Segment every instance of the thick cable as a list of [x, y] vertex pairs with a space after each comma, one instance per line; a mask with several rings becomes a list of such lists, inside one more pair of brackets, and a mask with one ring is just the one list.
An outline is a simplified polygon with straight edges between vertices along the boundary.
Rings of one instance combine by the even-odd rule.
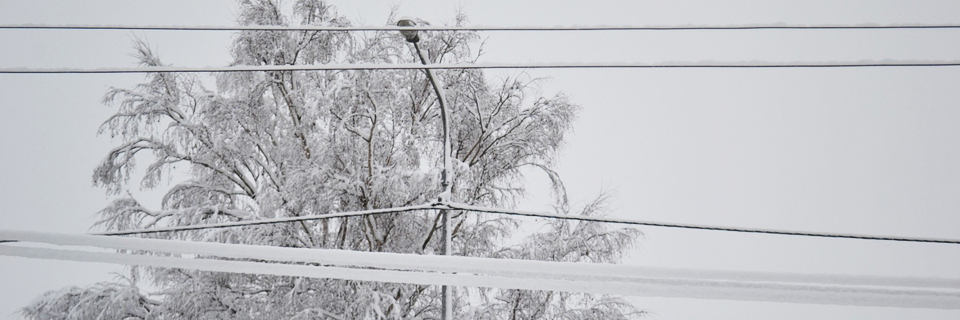
[[496, 259], [460, 256], [425, 255], [312, 248], [298, 248], [141, 238], [100, 236], [12, 230], [0, 230], [0, 239], [14, 239], [18, 241], [68, 246], [82, 246], [172, 254], [185, 254], [233, 259], [251, 259], [259, 261], [271, 261], [385, 269], [421, 271], [425, 272], [472, 273], [514, 277], [543, 278], [571, 280], [595, 280], [625, 282], [636, 282], [638, 278], [682, 278], [686, 279], [836, 285], [853, 285], [916, 288], [936, 288], [960, 290], [960, 278], [866, 276], [862, 275], [773, 273], [649, 267], [616, 264], [561, 262], [512, 259]]
[[658, 227], [691, 229], [748, 233], [783, 235], [798, 236], [871, 240], [951, 244], [960, 244], [960, 240], [952, 239], [883, 236], [840, 233], [809, 232], [769, 229], [739, 228], [718, 226], [656, 222], [631, 219], [575, 215], [570, 215], [539, 212], [509, 210], [480, 207], [457, 203], [446, 203], [450, 208], [467, 211], [514, 215], [595, 222], [599, 222]]
[[[629, 282], [592, 280], [577, 278], [570, 280], [539, 278], [495, 276], [463, 273], [458, 274], [352, 268], [206, 259], [202, 258], [186, 258], [24, 247], [0, 245], [0, 255], [45, 259], [113, 263], [170, 268], [180, 268], [210, 271], [255, 274], [418, 284], [423, 285], [444, 285], [486, 287], [505, 289], [543, 290], [625, 295], [778, 302], [917, 308], [960, 309], [960, 291], [953, 289], [906, 288], [897, 287], [833, 285], [769, 282], [693, 279], [682, 278], [638, 277]], [[488, 259], [487, 264], [496, 264], [498, 259]]]
[[769, 62], [763, 61], [729, 62], [704, 61], [700, 62], [673, 62], [651, 63], [625, 62], [559, 62], [537, 63], [461, 63], [424, 65], [411, 63], [397, 64], [369, 63], [330, 64], [318, 65], [275, 65], [208, 67], [181, 67], [167, 66], [145, 67], [118, 67], [85, 69], [81, 68], [0, 68], [0, 74], [113, 74], [136, 73], [186, 73], [209, 72], [251, 72], [284, 71], [325, 71], [348, 70], [411, 70], [434, 69], [552, 69], [639, 68], [722, 68], [726, 69], [745, 68], [853, 68], [876, 67], [945, 67], [960, 66], [960, 60], [864, 60], [858, 61], [811, 62]]
[[0, 24], [0, 29], [17, 30], [39, 29], [44, 30], [126, 30], [187, 31], [391, 31], [408, 30], [431, 31], [672, 31], [695, 30], [856, 30], [887, 29], [959, 29], [960, 25], [956, 24], [888, 24], [884, 25], [868, 23], [860, 24], [828, 24], [812, 25], [776, 23], [772, 24], [684, 25], [580, 25], [558, 26], [485, 26], [481, 25], [473, 26], [414, 26], [410, 27], [384, 26], [284, 26], [258, 25], [237, 26], [167, 25], [70, 24]]

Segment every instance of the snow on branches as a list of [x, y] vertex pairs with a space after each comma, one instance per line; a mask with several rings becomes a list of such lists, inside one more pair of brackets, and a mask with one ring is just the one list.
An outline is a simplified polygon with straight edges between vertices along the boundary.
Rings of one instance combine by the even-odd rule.
[[[141, 178], [142, 187], [153, 188], [178, 171], [189, 170], [189, 179], [170, 187], [158, 208], [147, 208], [128, 195], [102, 210], [99, 226], [111, 231], [308, 215], [403, 206], [431, 202], [439, 193], [442, 141], [437, 98], [422, 70], [287, 71], [216, 73], [215, 88], [207, 88], [196, 74], [150, 73], [145, 82], [132, 88], [112, 88], [103, 99], [118, 111], [103, 123], [100, 131], [122, 140], [94, 171], [93, 182], [111, 194], [123, 193], [138, 160], [152, 159]], [[452, 156], [457, 164], [452, 196], [458, 203], [511, 207], [523, 194], [521, 168], [531, 166], [548, 172], [562, 208], [567, 206], [562, 184], [551, 166], [579, 109], [564, 96], [539, 97], [533, 80], [522, 77], [494, 80], [479, 70], [437, 70], [450, 100]], [[119, 304], [137, 319], [286, 318], [401, 319], [438, 318], [439, 289], [427, 286], [219, 273], [145, 267], [149, 280], [160, 290], [150, 298], [157, 302]], [[202, 241], [309, 248], [322, 248], [422, 254], [439, 248], [439, 237], [428, 236], [440, 227], [435, 212], [425, 211], [151, 235]], [[504, 247], [519, 222], [502, 216], [457, 211], [452, 220], [454, 255], [597, 262], [615, 262], [638, 235], [633, 231], [610, 231], [598, 224], [551, 224], [555, 232], [534, 235], [519, 248]], [[247, 31], [236, 33], [231, 50], [234, 65], [293, 65], [335, 63], [417, 63], [418, 56], [398, 32], [388, 31], [361, 34], [342, 31]], [[635, 312], [616, 298], [583, 298], [568, 304], [566, 296], [505, 290], [497, 301], [482, 304], [484, 319], [542, 318], [617, 319]], [[242, 0], [237, 18], [242, 25], [308, 25], [349, 26], [351, 22], [320, 0], [298, 0], [289, 8], [269, 0]], [[421, 45], [431, 63], [475, 61], [477, 34], [466, 31], [423, 31]], [[135, 42], [136, 56], [143, 66], [163, 66], [159, 57], [142, 41]], [[70, 290], [52, 293], [44, 301], [73, 301], [77, 308], [101, 308], [102, 304], [69, 299], [77, 294]], [[39, 315], [60, 305], [37, 302], [24, 309], [29, 319], [47, 319]], [[459, 292], [456, 305], [461, 315], [472, 312], [466, 292]], [[85, 289], [113, 296], [118, 287], [107, 285]], [[526, 311], [520, 316], [515, 310], [520, 299]], [[459, 14], [455, 24], [462, 25], [467, 19]]]

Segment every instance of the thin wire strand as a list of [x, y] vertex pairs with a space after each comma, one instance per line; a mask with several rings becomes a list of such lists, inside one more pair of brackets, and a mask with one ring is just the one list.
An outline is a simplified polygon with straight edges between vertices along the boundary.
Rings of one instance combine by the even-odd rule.
[[224, 223], [149, 229], [130, 230], [93, 234], [97, 235], [127, 235], [209, 229], [254, 225], [270, 224], [366, 215], [404, 212], [408, 211], [448, 209], [500, 214], [584, 221], [672, 228], [765, 234], [834, 238], [907, 242], [953, 244], [960, 244], [960, 240], [933, 238], [902, 237], [833, 233], [809, 232], [769, 229], [740, 228], [704, 225], [670, 223], [618, 218], [570, 215], [479, 207], [458, 203], [435, 203], [416, 206], [347, 212], [323, 215], [300, 217], [293, 217]]
[[629, 219], [602, 217], [569, 215], [535, 212], [507, 210], [472, 206], [458, 203], [446, 203], [445, 205], [453, 209], [478, 212], [550, 218], [583, 221], [613, 223], [632, 225], [638, 225], [658, 227], [676, 228], [733, 232], [767, 234], [815, 237], [838, 238], [869, 240], [929, 243], [960, 244], [960, 240], [932, 238], [921, 238], [865, 235], [838, 233], [804, 232], [783, 230], [742, 228], [716, 226], [657, 222]]
[[811, 25], [789, 24], [743, 24], [721, 25], [584, 25], [558, 26], [461, 26], [415, 26], [411, 27], [385, 26], [274, 26], [259, 25], [239, 26], [218, 26], [130, 25], [63, 24], [0, 24], [0, 29], [21, 30], [37, 29], [48, 30], [143, 30], [170, 31], [387, 31], [410, 30], [435, 31], [672, 31], [695, 30], [856, 30], [887, 29], [959, 29], [960, 25], [952, 24], [894, 24], [884, 25], [867, 23], [863, 24], [833, 24]]
[[333, 218], [404, 212], [412, 211], [438, 209], [435, 205], [425, 204], [424, 205], [357, 211], [308, 216], [276, 218], [272, 219], [254, 220], [223, 223], [158, 228], [129, 230], [99, 233], [93, 233], [93, 235], [103, 235], [112, 236], [157, 233], [207, 229], [235, 227], [257, 225], [304, 221], [328, 219]]
[[206, 67], [175, 67], [171, 66], [100, 68], [87, 69], [79, 68], [0, 68], [0, 74], [113, 74], [136, 73], [188, 73], [211, 72], [256, 72], [279, 71], [323, 71], [346, 70], [413, 70], [436, 69], [578, 69], [599, 68], [603, 69], [616, 68], [720, 68], [728, 69], [743, 68], [853, 68], [876, 67], [947, 67], [960, 66], [960, 60], [865, 60], [859, 61], [811, 62], [770, 62], [760, 61], [738, 62], [717, 62], [713, 61], [691, 62], [640, 63], [636, 62], [558, 62], [536, 63], [471, 63], [437, 64], [424, 65], [408, 63], [400, 64], [366, 63], [310, 65], [281, 65]]

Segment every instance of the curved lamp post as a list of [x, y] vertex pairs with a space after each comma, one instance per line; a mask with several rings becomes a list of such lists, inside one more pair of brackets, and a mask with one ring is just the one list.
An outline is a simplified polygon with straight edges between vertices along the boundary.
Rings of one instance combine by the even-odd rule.
[[[441, 113], [443, 140], [443, 167], [441, 175], [441, 185], [443, 189], [438, 200], [441, 203], [452, 201], [451, 183], [450, 182], [452, 173], [450, 156], [451, 150], [449, 136], [449, 129], [445, 93], [441, 84], [433, 69], [425, 69], [428, 78], [431, 83], [438, 98]], [[443, 255], [451, 255], [451, 234], [449, 210], [443, 208], [440, 212], [442, 222], [443, 244]], [[452, 293], [448, 285], [442, 285], [442, 320], [452, 320]], [[418, 30], [401, 30], [400, 32], [408, 42], [412, 43], [422, 63], [425, 65], [429, 64], [427, 57], [421, 50], [418, 44], [419, 40]], [[412, 19], [407, 17], [403, 17], [398, 21], [397, 25], [401, 27], [416, 27], [416, 22]]]

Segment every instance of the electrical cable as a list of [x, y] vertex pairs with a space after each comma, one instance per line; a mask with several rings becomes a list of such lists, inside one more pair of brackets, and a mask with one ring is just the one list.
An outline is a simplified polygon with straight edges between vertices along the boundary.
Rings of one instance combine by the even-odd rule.
[[[943, 279], [949, 283], [931, 286], [922, 285], [932, 279], [922, 279], [921, 286], [899, 285], [903, 278], [876, 277], [881, 282], [854, 284], [861, 280], [844, 283], [813, 283], [798, 279], [769, 279], [762, 273], [759, 279], [711, 279], [711, 271], [689, 277], [658, 274], [631, 276], [628, 281], [611, 281], [582, 274], [571, 269], [571, 273], [559, 278], [537, 273], [542, 265], [550, 265], [549, 269], [567, 268], [571, 263], [519, 260], [506, 261], [488, 258], [467, 258], [475, 265], [470, 270], [487, 269], [495, 275], [477, 274], [465, 269], [449, 273], [425, 272], [419, 269], [408, 271], [227, 260], [68, 250], [0, 245], [0, 255], [42, 259], [114, 263], [169, 268], [179, 268], [223, 272], [368, 281], [430, 285], [446, 285], [508, 289], [541, 290], [686, 298], [823, 304], [857, 306], [874, 306], [916, 308], [960, 309], [960, 292], [955, 287], [956, 279]], [[112, 238], [113, 241], [147, 241], [171, 248], [190, 248], [208, 245], [243, 248], [249, 248], [253, 246], [152, 239]], [[424, 256], [408, 254], [393, 254], [403, 256], [405, 260], [454, 261], [465, 257]], [[300, 252], [314, 249], [297, 249], [297, 252], [286, 252], [253, 259], [262, 262], [280, 255], [298, 259]], [[515, 264], [525, 271], [523, 275], [512, 275], [501, 268], [500, 263]], [[392, 264], [389, 257], [367, 252], [354, 254], [367, 254], [375, 264]], [[27, 239], [38, 235], [22, 236], [28, 232], [1, 231], [0, 236]], [[599, 268], [589, 273], [596, 274], [605, 268], [598, 264], [574, 264], [578, 270]], [[264, 247], [265, 252], [287, 250], [292, 248]], [[71, 235], [41, 234], [40, 237], [58, 238]], [[222, 253], [228, 254], [232, 250], [223, 248]]]
[[599, 222], [660, 227], [734, 232], [782, 235], [815, 237], [838, 238], [871, 240], [930, 243], [953, 244], [960, 244], [960, 240], [950, 239], [882, 236], [839, 233], [806, 232], [769, 229], [740, 228], [703, 225], [654, 222], [630, 219], [558, 214], [508, 210], [479, 207], [456, 203], [444, 203], [452, 209], [469, 211], [513, 215], [551, 218], [595, 222]]
[[960, 25], [952, 24], [891, 24], [885, 25], [868, 23], [860, 24], [829, 24], [811, 25], [776, 23], [774, 24], [688, 25], [575, 25], [567, 26], [442, 26], [326, 26], [283, 26], [261, 25], [233, 26], [204, 26], [144, 25], [140, 26], [134, 25], [54, 24], [0, 24], [0, 29], [15, 30], [140, 30], [173, 31], [392, 31], [407, 30], [430, 31], [671, 31], [694, 30], [854, 30], [899, 29], [959, 29]]
[[318, 215], [287, 217], [268, 219], [242, 221], [222, 223], [167, 227], [146, 229], [125, 230], [119, 231], [99, 233], [94, 233], [94, 235], [105, 235], [112, 236], [168, 232], [196, 230], [246, 226], [303, 221], [318, 220], [345, 217], [381, 214], [436, 209], [435, 205], [427, 204], [402, 207], [347, 212]]
[[91, 69], [71, 68], [0, 68], [0, 74], [113, 74], [136, 73], [187, 73], [210, 72], [305, 71], [374, 70], [412, 70], [435, 69], [545, 69], [630, 68], [722, 68], [726, 69], [739, 68], [852, 68], [875, 67], [947, 67], [960, 66], [960, 60], [864, 60], [862, 61], [810, 62], [769, 62], [759, 61], [737, 62], [718, 62], [714, 61], [694, 62], [673, 62], [651, 63], [623, 62], [563, 62], [541, 63], [463, 63], [422, 65], [410, 63], [396, 64], [372, 63], [357, 63], [313, 65], [267, 65], [251, 66], [247, 65], [218, 67], [176, 67], [170, 66], [95, 68]]
[[269, 219], [213, 224], [206, 224], [148, 229], [127, 230], [101, 233], [97, 233], [93, 235], [128, 235], [210, 229], [314, 220], [375, 214], [394, 213], [407, 211], [448, 209], [500, 214], [536, 217], [583, 221], [672, 228], [779, 235], [834, 238], [906, 242], [952, 244], [960, 244], [960, 240], [952, 239], [884, 236], [841, 233], [830, 233], [748, 228], [657, 222], [632, 219], [558, 214], [539, 212], [509, 210], [472, 206], [459, 203], [434, 203], [434, 204], [395, 208], [336, 213], [323, 215]]
[[494, 259], [478, 257], [376, 252], [315, 248], [300, 248], [159, 239], [86, 235], [0, 229], [0, 239], [13, 239], [17, 241], [67, 246], [86, 246], [128, 251], [194, 255], [205, 258], [250, 259], [258, 261], [275, 261], [289, 263], [298, 263], [430, 272], [460, 272], [517, 277], [635, 282], [636, 278], [683, 278], [687, 279], [839, 285], [876, 286], [914, 288], [935, 288], [960, 290], [960, 278], [868, 276], [863, 275], [778, 273], [648, 267], [618, 264], [528, 260], [503, 258]]

